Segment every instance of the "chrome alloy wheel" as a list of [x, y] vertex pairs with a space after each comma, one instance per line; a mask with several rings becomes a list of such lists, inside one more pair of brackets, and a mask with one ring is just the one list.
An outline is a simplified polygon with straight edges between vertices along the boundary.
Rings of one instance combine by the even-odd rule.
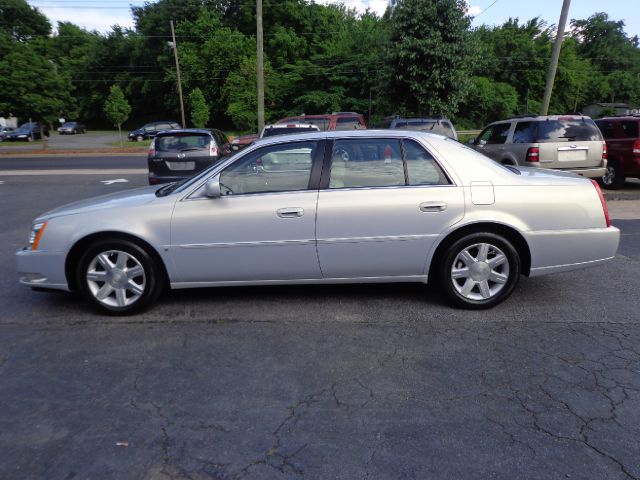
[[100, 253], [91, 260], [86, 271], [87, 284], [91, 293], [99, 303], [112, 307], [125, 307], [133, 304], [145, 293], [146, 277], [144, 269], [139, 261], [132, 255], [126, 252], [117, 250], [109, 250]]
[[494, 245], [487, 243], [478, 243], [465, 248], [456, 256], [452, 266], [450, 276], [454, 287], [460, 295], [469, 300], [485, 300], [496, 296], [505, 286], [509, 277], [509, 261], [504, 252]]

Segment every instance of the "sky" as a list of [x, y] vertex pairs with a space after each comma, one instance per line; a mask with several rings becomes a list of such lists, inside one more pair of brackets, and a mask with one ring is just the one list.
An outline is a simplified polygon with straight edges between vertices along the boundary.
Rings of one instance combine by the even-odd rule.
[[[109, 31], [112, 25], [118, 24], [124, 27], [133, 27], [133, 22], [130, 11], [130, 5], [143, 6], [145, 0], [28, 0], [31, 5], [39, 8], [52, 22], [55, 27], [57, 21], [69, 21], [89, 30], [97, 30], [103, 33]], [[522, 22], [538, 16], [550, 24], [557, 24], [563, 0], [468, 0], [469, 8], [468, 14], [474, 17], [472, 25], [476, 27], [483, 24], [492, 25], [500, 25], [510, 17], [518, 17]], [[629, 36], [640, 35], [640, 0], [572, 0], [569, 13], [569, 19], [585, 19], [596, 12], [605, 11], [612, 20], [624, 20], [626, 25], [625, 30]], [[315, 0], [319, 3], [344, 3], [347, 7], [354, 8], [361, 12], [368, 8], [381, 15], [385, 10], [389, 0]]]

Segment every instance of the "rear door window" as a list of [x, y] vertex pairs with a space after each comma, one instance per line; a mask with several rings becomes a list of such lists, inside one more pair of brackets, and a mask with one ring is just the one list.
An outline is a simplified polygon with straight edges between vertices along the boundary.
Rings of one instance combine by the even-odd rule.
[[622, 121], [621, 125], [625, 138], [635, 138], [640, 136], [639, 130], [639, 126], [640, 122], [636, 121]]
[[596, 123], [600, 130], [605, 139], [613, 138], [615, 135], [615, 130], [613, 122], [602, 120], [604, 121], [600, 121], [596, 122]]
[[534, 126], [533, 122], [517, 122], [513, 135], [513, 143], [535, 143], [535, 137]]
[[329, 188], [383, 187], [405, 185], [405, 176], [400, 143], [398, 139], [373, 139], [353, 140], [338, 140], [334, 142], [331, 157], [331, 168]]
[[559, 119], [555, 120], [545, 120], [537, 123], [538, 130], [537, 137], [537, 142], [560, 142], [589, 141], [602, 141], [602, 135], [595, 123], [590, 119]]
[[408, 185], [445, 185], [450, 183], [446, 176], [431, 154], [419, 145], [414, 140], [405, 140], [404, 143], [406, 158]]

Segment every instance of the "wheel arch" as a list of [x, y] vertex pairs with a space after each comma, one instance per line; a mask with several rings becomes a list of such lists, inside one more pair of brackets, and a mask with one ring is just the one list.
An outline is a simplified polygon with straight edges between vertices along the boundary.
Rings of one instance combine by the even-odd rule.
[[70, 290], [77, 291], [78, 287], [76, 283], [76, 279], [75, 270], [85, 250], [95, 241], [112, 241], [125, 240], [135, 244], [146, 251], [156, 262], [162, 273], [162, 277], [161, 281], [166, 286], [169, 282], [169, 278], [166, 266], [162, 258], [156, 249], [146, 241], [141, 238], [131, 234], [115, 231], [104, 231], [87, 235], [77, 241], [71, 248], [65, 259], [65, 276]]
[[435, 278], [435, 272], [442, 257], [447, 248], [459, 239], [469, 234], [482, 232], [486, 232], [496, 234], [503, 236], [512, 243], [520, 258], [521, 262], [521, 273], [529, 277], [531, 265], [531, 254], [529, 246], [523, 235], [516, 229], [510, 226], [504, 224], [492, 222], [479, 222], [462, 226], [447, 234], [440, 242], [437, 246], [431, 258], [430, 266], [428, 274], [428, 278]]

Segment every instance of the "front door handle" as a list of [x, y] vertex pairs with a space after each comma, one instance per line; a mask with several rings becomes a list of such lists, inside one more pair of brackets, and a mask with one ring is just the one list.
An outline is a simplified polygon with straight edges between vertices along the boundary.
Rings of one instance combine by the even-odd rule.
[[424, 202], [419, 205], [420, 211], [425, 212], [439, 212], [443, 211], [447, 208], [447, 204], [445, 202], [435, 201], [430, 202]]
[[293, 207], [289, 207], [291, 208], [281, 208], [277, 210], [277, 213], [278, 217], [283, 218], [294, 218], [303, 216], [304, 212], [304, 208]]

